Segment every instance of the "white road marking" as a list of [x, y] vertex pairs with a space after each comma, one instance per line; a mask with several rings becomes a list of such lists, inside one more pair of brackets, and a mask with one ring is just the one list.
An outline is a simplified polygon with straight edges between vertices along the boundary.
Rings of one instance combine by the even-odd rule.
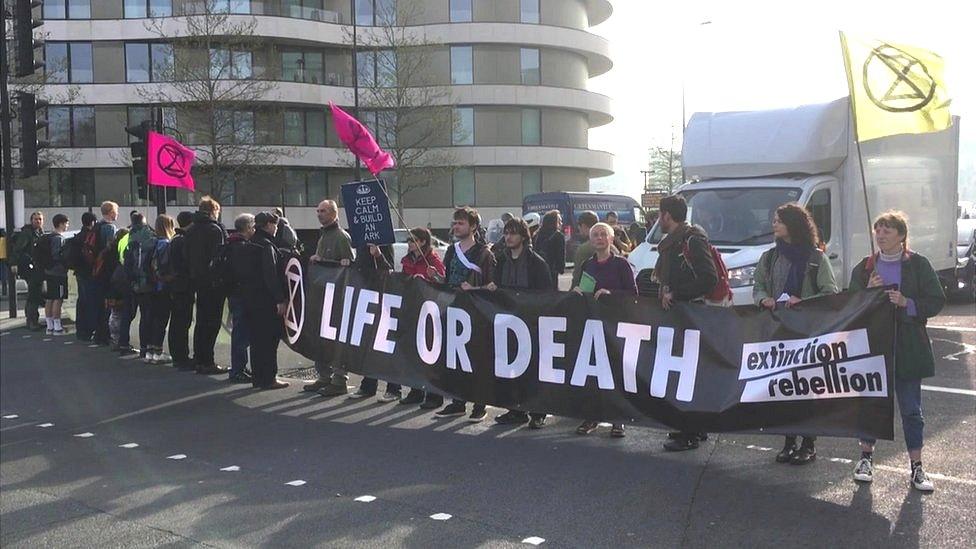
[[939, 325], [932, 325], [930, 324], [926, 327], [936, 329], [949, 331], [968, 332], [976, 332], [976, 327], [947, 326]]
[[24, 335], [23, 334], [22, 339], [27, 339], [33, 337], [30, 335]]
[[80, 433], [73, 435], [74, 437], [81, 438], [89, 438], [94, 436], [94, 434], [90, 432], [83, 432], [85, 433]]
[[235, 465], [230, 466], [226, 467], [220, 469], [220, 471], [227, 472], [235, 472], [240, 471], [240, 467]]
[[773, 449], [774, 448], [764, 447], [754, 445], [750, 445], [745, 446], [749, 449], [753, 449], [761, 451], [772, 451]]
[[135, 443], [126, 443], [118, 446], [122, 448], [130, 449], [135, 448], [139, 446], [139, 444]]
[[65, 340], [64, 345], [71, 345], [74, 343], [71, 341], [66, 341]]
[[54, 424], [52, 423], [45, 423], [37, 425], [37, 427], [42, 428], [48, 428], [54, 426]]
[[300, 480], [294, 480], [286, 483], [284, 484], [292, 486], [297, 487], [302, 486], [306, 484], [306, 481], [302, 480], [298, 479]]
[[430, 516], [431, 519], [441, 521], [449, 520], [452, 516], [452, 515], [444, 513], [437, 513]]
[[182, 460], [187, 458], [187, 455], [183, 454], [174, 454], [176, 455], [167, 456], [166, 460], [167, 459], [174, 460]]
[[52, 341], [52, 338], [44, 338], [43, 341], [46, 342]]
[[361, 502], [372, 502], [376, 500], [376, 496], [367, 495], [366, 495], [355, 498], [354, 501]]
[[540, 537], [535, 536], [531, 536], [526, 538], [522, 540], [522, 543], [530, 544], [536, 546], [537, 546], [545, 542], [545, 539]]
[[921, 385], [921, 389], [928, 391], [947, 393], [958, 394], [972, 396], [976, 396], [976, 390], [962, 389], [946, 387], [925, 385]]
[[88, 345], [88, 348], [96, 348], [100, 345], [94, 344], [90, 344], [92, 345]]
[[3, 419], [15, 419], [19, 417], [17, 414], [9, 414], [11, 415], [7, 415], [3, 416]]

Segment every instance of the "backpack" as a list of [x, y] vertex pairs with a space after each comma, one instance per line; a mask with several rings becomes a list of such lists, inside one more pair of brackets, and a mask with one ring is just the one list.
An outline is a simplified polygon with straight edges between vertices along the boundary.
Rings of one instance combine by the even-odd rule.
[[177, 275], [176, 269], [173, 260], [171, 250], [172, 241], [169, 241], [161, 239], [157, 241], [151, 264], [151, 271], [155, 279], [165, 284], [171, 283], [176, 279]]
[[[704, 295], [705, 300], [709, 302], [721, 302], [719, 303], [731, 302], [732, 298], [732, 293], [728, 278], [728, 270], [722, 258], [720, 253], [710, 242], [706, 240], [708, 251], [715, 265], [718, 280], [713, 289]], [[690, 269], [692, 265], [690, 257], [689, 237], [684, 240], [683, 245], [682, 254]]]
[[217, 252], [211, 260], [209, 267], [210, 273], [212, 273], [214, 286], [218, 288], [231, 288], [234, 284], [234, 278], [231, 269], [231, 264], [229, 256], [229, 252], [231, 247], [228, 242], [219, 248]]
[[[820, 288], [817, 279], [821, 262], [821, 254], [814, 252], [808, 260], [807, 267], [804, 276], [804, 284], [809, 281], [815, 294], [820, 293]], [[767, 273], [771, 272], [774, 262], [776, 252], [774, 247], [770, 253], [766, 254], [764, 261], [764, 267]]]
[[130, 239], [123, 255], [123, 262], [125, 273], [135, 293], [148, 293], [154, 291], [156, 281], [151, 270], [152, 260], [155, 250], [156, 239], [154, 237], [148, 246], [143, 247], [139, 241]]
[[52, 236], [49, 232], [40, 236], [35, 242], [31, 251], [31, 260], [34, 266], [35, 270], [44, 271], [52, 267], [54, 263], [52, 244]]
[[69, 269], [75, 271], [84, 270], [87, 266], [82, 264], [82, 248], [83, 240], [87, 233], [79, 233], [65, 241], [63, 254], [65, 266]]

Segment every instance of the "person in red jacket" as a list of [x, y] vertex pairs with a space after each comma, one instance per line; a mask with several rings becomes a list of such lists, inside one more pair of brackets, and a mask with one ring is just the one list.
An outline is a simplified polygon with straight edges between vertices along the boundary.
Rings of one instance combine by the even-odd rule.
[[[410, 230], [410, 237], [408, 241], [408, 252], [401, 261], [403, 273], [407, 275], [424, 279], [430, 281], [443, 281], [445, 274], [445, 267], [437, 252], [431, 246], [431, 233], [427, 228], [417, 227]], [[443, 405], [443, 397], [420, 389], [411, 388], [406, 397], [400, 400], [400, 404], [414, 405], [418, 404], [425, 409], [436, 409]]]

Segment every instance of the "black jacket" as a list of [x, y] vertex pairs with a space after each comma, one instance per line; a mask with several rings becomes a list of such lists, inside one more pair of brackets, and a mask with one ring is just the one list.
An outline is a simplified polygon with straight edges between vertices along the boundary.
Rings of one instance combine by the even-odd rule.
[[356, 248], [356, 258], [354, 264], [356, 268], [362, 271], [388, 271], [393, 270], [394, 254], [391, 245], [383, 245], [379, 246], [381, 253], [380, 258], [375, 258], [370, 254], [367, 244]]
[[185, 230], [178, 228], [174, 237], [170, 243], [170, 259], [175, 275], [173, 281], [168, 284], [168, 288], [173, 292], [185, 293], [190, 290], [189, 273], [185, 248], [186, 241]]
[[544, 259], [548, 266], [549, 271], [556, 275], [561, 274], [565, 271], [566, 253], [565, 238], [561, 232], [554, 230], [540, 230], [535, 236], [533, 243], [534, 250]]
[[527, 247], [523, 249], [522, 254], [528, 262], [527, 268], [528, 284], [527, 288], [517, 288], [503, 284], [504, 278], [504, 271], [512, 261], [508, 248], [496, 255], [496, 263], [494, 268], [493, 279], [499, 288], [525, 289], [538, 290], [548, 290], [553, 289], [552, 280], [547, 262], [530, 248]]
[[208, 214], [199, 211], [194, 214], [194, 220], [191, 226], [186, 230], [183, 256], [186, 260], [187, 268], [191, 285], [198, 288], [214, 285], [215, 278], [210, 269], [211, 263], [220, 248], [226, 243], [227, 233], [222, 224], [210, 218]]
[[670, 289], [676, 301], [691, 301], [701, 298], [710, 293], [718, 282], [717, 270], [710, 252], [707, 237], [701, 231], [695, 231], [687, 237], [690, 258], [686, 259], [683, 253], [684, 245], [673, 246], [668, 252], [666, 258], [670, 264]]
[[287, 298], [279, 271], [279, 253], [273, 242], [273, 237], [259, 228], [249, 241], [233, 244], [227, 253], [234, 285], [238, 288], [240, 295], [247, 296], [247, 300], [254, 300], [264, 303], [285, 303]]

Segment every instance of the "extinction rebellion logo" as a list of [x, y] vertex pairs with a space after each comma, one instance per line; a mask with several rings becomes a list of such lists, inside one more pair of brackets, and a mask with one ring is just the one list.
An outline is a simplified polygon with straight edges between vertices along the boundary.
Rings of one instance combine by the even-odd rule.
[[877, 107], [890, 112], [913, 112], [925, 107], [934, 99], [937, 83], [921, 60], [900, 49], [888, 44], [874, 48], [863, 66], [863, 79], [865, 91], [870, 99]]
[[305, 301], [303, 283], [303, 273], [300, 261], [296, 258], [291, 258], [286, 265], [285, 272], [289, 295], [289, 300], [284, 322], [287, 340], [290, 344], [294, 344], [299, 338], [301, 334], [305, 315]]
[[814, 338], [760, 342], [743, 345], [739, 379], [747, 380], [740, 402], [767, 402], [860, 397], [886, 397], [888, 393], [884, 355], [871, 355], [866, 329], [829, 333]]

